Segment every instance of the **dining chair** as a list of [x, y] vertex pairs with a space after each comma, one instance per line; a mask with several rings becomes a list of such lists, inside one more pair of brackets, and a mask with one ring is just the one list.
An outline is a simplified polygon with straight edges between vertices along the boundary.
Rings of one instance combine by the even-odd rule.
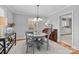
[[26, 45], [27, 45], [26, 49], [26, 53], [28, 53], [28, 50], [31, 46], [33, 49], [33, 54], [34, 52], [34, 42], [33, 38], [32, 38], [27, 35], [32, 34], [34, 33], [32, 32], [27, 32], [25, 33], [26, 37]]
[[46, 32], [44, 32], [48, 35], [46, 36], [47, 42], [46, 41], [47, 44], [47, 51], [49, 47], [49, 38], [51, 33], [53, 29], [53, 25], [51, 24], [47, 24], [48, 27]]
[[49, 47], [49, 37], [51, 33], [51, 29], [49, 28], [47, 32], [47, 51]]
[[[37, 40], [37, 46], [39, 46], [38, 48], [40, 51], [42, 47], [46, 45], [46, 49], [48, 50], [49, 46], [49, 37], [51, 33], [51, 29], [49, 28], [46, 34], [46, 38], [45, 36], [40, 38], [40, 40]], [[39, 38], [38, 37], [38, 39], [39, 39]]]
[[49, 38], [52, 31], [51, 32], [51, 28], [47, 28], [47, 31], [43, 33], [46, 33], [47, 34], [43, 39], [43, 43], [46, 44], [46, 48], [48, 51], [49, 45]]

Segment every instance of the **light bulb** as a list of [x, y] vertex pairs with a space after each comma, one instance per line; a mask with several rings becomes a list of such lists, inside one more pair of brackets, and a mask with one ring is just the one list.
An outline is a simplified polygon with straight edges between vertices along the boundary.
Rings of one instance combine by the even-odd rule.
[[48, 23], [45, 23], [45, 25], [48, 25]]
[[37, 21], [37, 18], [34, 18], [33, 21]]

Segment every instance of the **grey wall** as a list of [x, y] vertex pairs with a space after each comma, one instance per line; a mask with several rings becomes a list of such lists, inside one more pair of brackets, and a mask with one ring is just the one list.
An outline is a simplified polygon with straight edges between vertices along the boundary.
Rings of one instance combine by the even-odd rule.
[[[8, 23], [13, 23], [13, 14], [6, 6], [0, 5], [0, 7], [3, 11], [3, 16], [7, 17]], [[2, 12], [1, 9], [0, 12]]]
[[[47, 18], [49, 19], [47, 20], [50, 20], [49, 23], [51, 22], [54, 26], [56, 28], [59, 30], [59, 16], [66, 13], [71, 12], [73, 12], [73, 20], [72, 23], [73, 21], [72, 26], [72, 36], [73, 40], [72, 38], [73, 42], [72, 40], [73, 46], [74, 48], [78, 48], [79, 50], [79, 35], [78, 37], [79, 33], [79, 26], [78, 28], [79, 22], [79, 6], [70, 6], [66, 8], [54, 14], [53, 14]], [[60, 40], [60, 32], [58, 30], [58, 40]]]
[[[30, 16], [18, 14], [14, 14], [14, 18], [15, 26], [14, 28], [17, 34], [17, 38], [25, 38], [25, 31], [28, 31], [28, 26], [27, 22], [29, 18], [35, 18], [32, 16]], [[44, 22], [39, 22], [39, 31], [43, 29], [44, 25], [44, 24], [46, 21], [45, 17], [43, 21]]]
[[58, 29], [58, 25], [59, 25], [58, 21], [58, 17], [57, 14], [56, 14], [49, 16], [47, 19], [47, 23], [52, 24], [53, 24], [53, 28], [56, 29]]
[[[3, 16], [7, 18], [7, 22], [9, 23], [13, 23], [13, 13], [8, 9], [7, 8], [7, 7], [0, 5], [0, 16]], [[5, 32], [5, 27], [1, 28], [0, 27], [0, 31], [3, 33]], [[3, 34], [3, 35], [4, 35], [5, 34]]]
[[0, 16], [5, 16], [5, 14], [4, 10], [0, 7]]
[[42, 18], [44, 19], [38, 23], [38, 31], [41, 32], [42, 32], [42, 31], [45, 27], [45, 22], [46, 24], [47, 20], [46, 18]]
[[73, 16], [73, 36], [74, 34], [73, 39], [73, 43], [74, 47], [79, 49], [79, 6], [75, 6], [73, 14], [74, 18]]
[[13, 13], [5, 6], [1, 6], [1, 9], [2, 7], [5, 13], [5, 17], [9, 18], [8, 19], [8, 23], [13, 23]]
[[27, 22], [29, 17], [25, 15], [23, 15], [15, 14], [14, 17], [15, 27], [14, 27], [18, 38], [19, 37], [24, 37], [25, 35], [25, 31], [26, 31], [28, 27], [27, 26]]

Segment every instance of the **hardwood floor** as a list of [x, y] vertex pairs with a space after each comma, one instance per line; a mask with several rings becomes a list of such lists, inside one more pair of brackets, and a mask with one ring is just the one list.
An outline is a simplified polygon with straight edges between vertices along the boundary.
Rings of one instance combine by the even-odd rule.
[[71, 55], [72, 54], [79, 54], [79, 50], [72, 48], [71, 46], [64, 42], [59, 42], [57, 43], [64, 47], [68, 49], [69, 49]]
[[[49, 43], [50, 43], [49, 46], [49, 50], [47, 52], [46, 45], [46, 44], [42, 46], [41, 51], [40, 51], [35, 48], [35, 54], [69, 54], [69, 50], [63, 47], [55, 42], [50, 40]], [[24, 40], [18, 40], [16, 46], [14, 45], [11, 50], [10, 50], [8, 54], [26, 54], [26, 41]], [[28, 54], [32, 54], [33, 52], [32, 53], [32, 48], [29, 48], [29, 50]]]
[[[69, 50], [70, 54], [79, 54], [79, 50], [72, 48], [71, 46], [64, 42], [57, 42], [58, 44], [65, 48]], [[22, 40], [17, 40], [17, 42], [24, 41], [24, 39]]]

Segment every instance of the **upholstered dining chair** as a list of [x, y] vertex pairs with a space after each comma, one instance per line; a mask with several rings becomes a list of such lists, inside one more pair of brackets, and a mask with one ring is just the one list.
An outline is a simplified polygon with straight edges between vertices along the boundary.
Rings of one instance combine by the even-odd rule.
[[49, 47], [49, 37], [51, 33], [51, 29], [49, 28], [47, 32], [47, 51]]
[[45, 38], [43, 39], [44, 41], [45, 44], [46, 42], [47, 51], [49, 47], [49, 42], [50, 38], [49, 38], [52, 31], [52, 29], [51, 28], [47, 28], [45, 32], [43, 29], [43, 33], [46, 33], [47, 34]]
[[[27, 35], [32, 34], [34, 33], [32, 32], [28, 32], [28, 31], [25, 33], [26, 37], [26, 53], [28, 53], [28, 49], [31, 47], [35, 48], [34, 47], [34, 45], [33, 47], [34, 43], [34, 40], [30, 37]], [[34, 49], [33, 52], [34, 54]]]

